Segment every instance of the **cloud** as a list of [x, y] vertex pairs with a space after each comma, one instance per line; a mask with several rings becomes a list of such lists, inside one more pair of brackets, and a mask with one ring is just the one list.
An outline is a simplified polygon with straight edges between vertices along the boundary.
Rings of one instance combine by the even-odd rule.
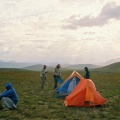
[[[107, 4], [103, 7], [102, 7], [105, 2], [98, 2], [87, 0], [38, 0], [33, 1], [27, 0], [0, 0], [0, 34], [0, 46], [1, 44], [0, 51], [0, 59], [9, 60], [24, 61], [61, 62], [74, 63], [81, 62], [86, 60], [94, 62], [93, 58], [90, 54], [94, 54], [94, 59], [101, 60], [106, 57], [107, 51], [111, 55], [118, 56], [119, 51], [119, 47], [117, 47], [119, 42], [119, 32], [120, 30], [119, 25], [119, 21], [115, 21], [120, 19], [120, 6], [116, 5], [113, 3]], [[101, 27], [86, 28], [94, 26], [105, 26], [100, 28]], [[110, 19], [115, 19], [114, 22]], [[114, 53], [111, 54], [111, 51], [114, 51]], [[65, 31], [64, 29], [70, 29], [68, 30]]]
[[62, 26], [62, 29], [74, 29], [74, 30], [81, 26], [82, 27], [86, 27], [99, 26], [103, 26], [108, 23], [110, 19], [113, 19], [120, 20], [120, 6], [118, 6], [114, 3], [113, 2], [106, 4], [102, 9], [100, 14], [96, 17], [92, 17], [91, 15], [88, 15], [82, 18], [77, 17], [81, 15], [75, 16], [76, 15], [72, 15], [69, 19], [65, 20], [66, 22], [66, 24]]
[[64, 26], [63, 24], [62, 29], [71, 29], [76, 30], [77, 28], [77, 26], [73, 24], [68, 24], [70, 25], [66, 25]]
[[[29, 40], [29, 43], [30, 42], [37, 43], [48, 43], [50, 41], [46, 40]], [[25, 41], [27, 41], [28, 42], [28, 40]]]
[[110, 3], [106, 5], [105, 6], [102, 10], [100, 16], [106, 16], [106, 20], [108, 20], [112, 18], [120, 20], [120, 6], [116, 6], [115, 3]]

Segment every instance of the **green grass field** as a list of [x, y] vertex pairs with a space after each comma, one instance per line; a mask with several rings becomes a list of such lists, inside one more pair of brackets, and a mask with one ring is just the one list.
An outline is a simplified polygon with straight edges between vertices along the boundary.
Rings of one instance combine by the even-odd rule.
[[[63, 104], [64, 99], [59, 99], [54, 97], [55, 95], [55, 91], [53, 88], [54, 81], [53, 79], [52, 72], [49, 72], [47, 76], [47, 80], [43, 91], [40, 91], [40, 79], [39, 72], [37, 71], [31, 71], [17, 70], [5, 69], [0, 71], [0, 93], [5, 90], [5, 84], [10, 81], [17, 92], [19, 97], [19, 101], [17, 110], [5, 111], [0, 110], [0, 120], [120, 120], [120, 73], [115, 73], [97, 72], [91, 71], [91, 78], [95, 84], [98, 92], [104, 97], [107, 99], [107, 100], [103, 106], [101, 107], [88, 108], [82, 107], [83, 108], [77, 107], [65, 107], [64, 102]], [[65, 72], [66, 71], [62, 72], [62, 78], [65, 80], [72, 72], [73, 71], [69, 71]], [[84, 72], [77, 71], [82, 75], [84, 75]]]

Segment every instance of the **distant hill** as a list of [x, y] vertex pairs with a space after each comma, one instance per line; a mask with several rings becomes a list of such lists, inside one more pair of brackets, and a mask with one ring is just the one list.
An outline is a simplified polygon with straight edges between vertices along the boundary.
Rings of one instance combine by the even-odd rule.
[[[23, 69], [36, 71], [41, 71], [43, 67], [43, 65], [41, 64], [36, 64], [38, 65], [33, 65], [25, 67], [23, 67]], [[50, 71], [54, 69], [54, 67], [48, 66], [47, 65], [47, 70]]]
[[[83, 68], [87, 66], [89, 69], [95, 68], [97, 68], [100, 67], [95, 65], [89, 64], [80, 64], [72, 65], [66, 64], [61, 66], [63, 67], [61, 68], [64, 72], [64, 70], [68, 70], [68, 69], [72, 70], [85, 69]], [[33, 65], [25, 67], [23, 67], [23, 69], [32, 70], [38, 71], [42, 70], [43, 66], [42, 64], [36, 64], [38, 65]], [[56, 66], [47, 66], [47, 70], [49, 71], [54, 70], [54, 67]]]
[[1, 60], [0, 61], [0, 68], [21, 68], [27, 66], [33, 65], [35, 63], [27, 63], [17, 62], [11, 61], [5, 62]]
[[0, 72], [3, 71], [1, 72], [6, 71], [4, 72], [11, 71], [30, 71], [28, 70], [27, 70], [19, 68], [0, 68]]
[[120, 72], [120, 62], [115, 62], [117, 63], [110, 64], [110, 65], [99, 68], [93, 69], [93, 71], [97, 71], [106, 72]]
[[120, 58], [115, 58], [117, 59], [112, 59], [105, 62], [100, 63], [96, 63], [96, 65], [105, 66], [118, 62], [120, 62]]
[[[86, 66], [90, 69], [90, 71], [105, 72], [116, 72], [120, 73], [120, 62], [118, 62], [102, 67], [97, 66], [89, 64], [83, 64], [69, 65], [67, 66], [66, 64], [65, 66], [63, 65], [61, 69], [61, 71], [72, 70], [82, 70], [83, 72], [83, 68]], [[21, 68], [0, 68], [0, 71], [6, 71], [10, 70], [21, 71], [28, 70], [37, 71], [41, 71], [43, 67], [43, 65], [41, 64], [35, 64], [37, 65], [32, 65]], [[47, 70], [49, 71], [53, 71], [55, 66], [47, 66]]]
[[101, 67], [96, 65], [90, 64], [74, 64], [76, 65], [72, 65], [66, 66], [66, 68], [71, 69], [76, 69], [74, 70], [80, 69], [84, 69], [84, 67], [88, 67], [90, 69], [97, 68]]
[[[62, 68], [61, 67], [61, 71], [72, 70], [84, 70], [84, 66], [85, 68], [86, 66], [90, 69], [96, 71], [111, 72], [120, 72], [120, 62], [116, 62], [105, 66], [102, 66], [90, 64], [76, 64], [72, 65], [68, 64], [61, 64]], [[37, 63], [29, 63], [25, 62], [27, 63], [17, 62], [13, 61], [5, 62], [1, 60], [0, 61], [0, 68], [18, 68], [26, 70], [28, 70], [41, 71], [43, 67], [43, 64]], [[52, 64], [54, 65], [47, 66], [47, 70], [49, 71], [53, 71], [56, 65], [57, 64]], [[114, 59], [107, 62], [106, 62], [107, 64], [114, 61], [119, 61], [119, 57], [118, 59]]]

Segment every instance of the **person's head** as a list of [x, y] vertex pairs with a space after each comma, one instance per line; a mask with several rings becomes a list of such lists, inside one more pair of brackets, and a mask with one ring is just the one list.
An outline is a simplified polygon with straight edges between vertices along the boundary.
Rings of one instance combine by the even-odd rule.
[[6, 85], [6, 89], [8, 90], [12, 88], [12, 86], [10, 82], [9, 81]]
[[85, 67], [84, 70], [87, 71], [88, 71], [88, 67]]
[[61, 65], [59, 64], [58, 63], [57, 68], [61, 68]]
[[46, 69], [46, 65], [43, 65], [43, 68]]

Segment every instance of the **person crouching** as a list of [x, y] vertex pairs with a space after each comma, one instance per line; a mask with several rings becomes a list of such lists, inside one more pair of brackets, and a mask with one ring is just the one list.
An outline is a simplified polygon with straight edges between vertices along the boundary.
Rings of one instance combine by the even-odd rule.
[[12, 86], [10, 82], [6, 84], [6, 90], [0, 94], [0, 99], [2, 102], [2, 107], [0, 107], [0, 108], [5, 109], [12, 109], [10, 110], [18, 108], [17, 107], [18, 100], [18, 96], [16, 92]]

